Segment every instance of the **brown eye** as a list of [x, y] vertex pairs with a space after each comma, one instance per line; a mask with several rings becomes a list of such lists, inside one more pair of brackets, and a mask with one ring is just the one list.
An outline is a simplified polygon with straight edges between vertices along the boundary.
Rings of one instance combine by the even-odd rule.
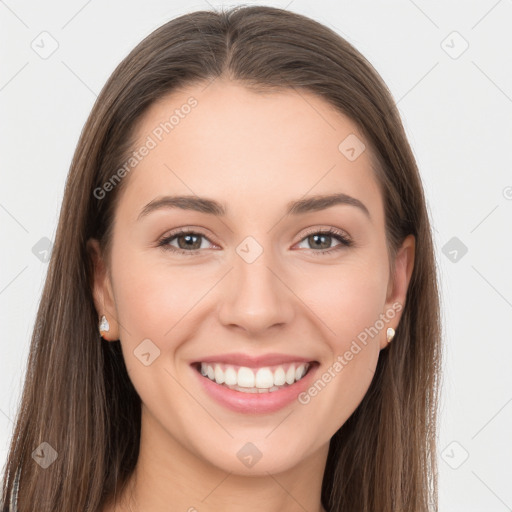
[[[203, 234], [190, 231], [182, 231], [173, 233], [161, 240], [157, 245], [165, 250], [175, 251], [182, 254], [194, 254], [200, 251], [202, 244], [202, 240], [208, 240]], [[177, 241], [177, 246], [171, 242]]]
[[179, 248], [183, 249], [187, 249], [196, 250], [201, 248], [201, 241], [202, 235], [194, 234], [183, 234], [175, 237], [178, 242]]
[[[343, 233], [333, 229], [330, 229], [325, 231], [314, 231], [309, 233], [300, 243], [306, 242], [308, 246], [306, 249], [312, 249], [315, 254], [319, 254], [321, 255], [331, 253], [345, 247], [349, 247], [353, 245], [353, 242], [345, 235]], [[333, 247], [332, 246], [333, 240], [337, 240], [339, 244]]]
[[328, 249], [330, 248], [333, 237], [325, 234], [315, 234], [307, 237], [307, 240], [311, 248], [320, 249]]

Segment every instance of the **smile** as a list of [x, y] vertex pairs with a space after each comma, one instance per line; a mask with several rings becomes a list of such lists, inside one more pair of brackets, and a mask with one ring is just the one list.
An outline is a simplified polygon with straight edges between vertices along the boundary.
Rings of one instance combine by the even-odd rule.
[[296, 402], [299, 395], [312, 384], [320, 364], [316, 361], [289, 363], [272, 366], [249, 367], [212, 362], [198, 362], [191, 364], [192, 371], [197, 377], [199, 386], [207, 396], [221, 406], [237, 413], [250, 414], [267, 414], [276, 412]]
[[195, 367], [203, 376], [218, 384], [233, 390], [246, 393], [264, 393], [277, 391], [285, 387], [290, 386], [299, 381], [306, 375], [311, 365], [310, 363], [296, 362], [279, 365], [256, 368], [219, 363], [208, 363], [202, 362], [196, 364]]

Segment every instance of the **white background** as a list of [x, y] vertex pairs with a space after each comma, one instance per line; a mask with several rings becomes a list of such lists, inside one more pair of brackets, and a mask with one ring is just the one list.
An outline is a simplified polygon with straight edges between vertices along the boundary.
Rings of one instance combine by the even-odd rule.
[[[433, 224], [442, 289], [445, 354], [439, 448], [441, 512], [500, 512], [512, 509], [512, 277], [512, 143], [512, 0], [467, 2], [411, 0], [349, 2], [288, 0], [263, 3], [305, 14], [336, 30], [368, 58], [388, 84], [396, 101], [423, 178]], [[0, 360], [0, 464], [4, 463], [25, 369], [28, 347], [47, 267], [31, 250], [44, 236], [53, 241], [66, 176], [79, 135], [96, 97], [117, 64], [145, 36], [170, 19], [190, 11], [221, 6], [217, 2], [119, 1], [80, 0], [43, 2], [8, 0], [0, 2], [0, 107], [1, 111], [0, 140], [0, 239], [2, 244], [0, 274], [1, 353]], [[30, 45], [45, 30], [58, 42], [58, 49], [45, 60]], [[469, 249], [454, 262], [451, 245], [445, 246], [454, 236]]]

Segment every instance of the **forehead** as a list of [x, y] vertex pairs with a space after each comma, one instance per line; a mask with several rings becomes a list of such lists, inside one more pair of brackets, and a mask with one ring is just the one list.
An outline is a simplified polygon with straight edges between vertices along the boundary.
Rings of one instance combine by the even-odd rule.
[[292, 200], [311, 195], [341, 192], [357, 198], [364, 202], [375, 219], [382, 215], [380, 192], [374, 175], [369, 147], [357, 126], [323, 99], [309, 92], [290, 89], [274, 92], [254, 92], [236, 83], [216, 79], [212, 83], [190, 86], [165, 96], [151, 106], [139, 122], [136, 133], [135, 151], [143, 147], [149, 148], [129, 173], [129, 181], [121, 202], [128, 203], [135, 216], [145, 204], [159, 196], [169, 194], [188, 194], [214, 198], [227, 205], [228, 215], [261, 214], [262, 208], [280, 211]]

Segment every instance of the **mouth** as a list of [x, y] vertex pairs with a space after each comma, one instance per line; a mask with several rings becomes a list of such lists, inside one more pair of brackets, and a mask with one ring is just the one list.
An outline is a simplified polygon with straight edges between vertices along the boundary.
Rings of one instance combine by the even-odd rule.
[[256, 368], [218, 362], [198, 362], [190, 364], [201, 376], [224, 388], [241, 393], [254, 394], [273, 393], [293, 386], [307, 376], [319, 363], [315, 361], [306, 362], [296, 361], [270, 366], [264, 366]]

